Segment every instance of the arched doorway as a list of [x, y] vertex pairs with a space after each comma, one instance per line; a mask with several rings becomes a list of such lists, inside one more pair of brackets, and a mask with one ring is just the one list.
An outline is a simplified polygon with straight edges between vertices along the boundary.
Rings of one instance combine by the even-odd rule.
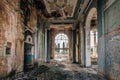
[[97, 39], [98, 41], [97, 36], [97, 9], [96, 8], [92, 8], [89, 12], [87, 18], [86, 17], [86, 22], [85, 26], [86, 24], [85, 29], [85, 45], [86, 43], [85, 48], [85, 66], [88, 67], [89, 67], [93, 64], [97, 64]]
[[55, 49], [54, 50], [55, 60], [60, 61], [67, 61], [68, 60], [69, 52], [69, 45], [68, 36], [67, 35], [63, 33], [60, 33], [56, 35], [55, 38]]

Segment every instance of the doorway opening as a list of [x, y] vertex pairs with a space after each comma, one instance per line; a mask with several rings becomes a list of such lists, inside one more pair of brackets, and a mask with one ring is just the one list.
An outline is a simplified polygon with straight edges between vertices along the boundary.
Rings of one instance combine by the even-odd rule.
[[97, 41], [98, 43], [97, 34], [97, 30], [91, 30], [90, 33], [90, 43], [91, 55], [91, 64], [97, 65], [97, 60], [98, 62], [97, 57], [98, 59], [97, 52]]
[[62, 62], [60, 61], [68, 61], [69, 57], [68, 58], [69, 54], [69, 45], [68, 36], [67, 35], [63, 33], [60, 33], [56, 35], [55, 40], [55, 48], [54, 50], [55, 60]]
[[97, 32], [98, 34], [97, 29], [97, 11], [93, 11], [95, 12], [93, 13], [92, 18], [90, 24], [90, 42], [91, 56], [91, 64], [97, 65], [98, 58], [97, 60], [98, 57], [97, 54], [97, 43], [98, 41], [97, 34], [98, 36]]
[[85, 55], [86, 60], [85, 58], [86, 62], [85, 61], [86, 65], [85, 63], [86, 67], [90, 67], [92, 65], [97, 65], [98, 61], [97, 50], [97, 41], [98, 43], [97, 35], [98, 31], [97, 33], [97, 9], [93, 7], [94, 8], [91, 8], [88, 14], [86, 21], [86, 30], [85, 28], [86, 32], [85, 35], [86, 33], [85, 37], [86, 36], [85, 40], [86, 38], [85, 42], [86, 40], [85, 45], [86, 43], [85, 47], [86, 45], [86, 52], [85, 50], [86, 53], [86, 57]]

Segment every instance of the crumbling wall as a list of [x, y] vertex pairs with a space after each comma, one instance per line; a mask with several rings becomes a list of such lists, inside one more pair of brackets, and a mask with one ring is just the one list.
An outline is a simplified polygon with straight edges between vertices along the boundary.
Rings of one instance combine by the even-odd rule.
[[6, 75], [12, 71], [15, 70], [21, 71], [23, 66], [23, 40], [24, 38], [22, 32], [23, 34], [23, 28], [22, 28], [20, 23], [21, 23], [19, 8], [19, 0], [11, 0], [13, 1], [7, 0], [2, 0], [0, 3], [0, 76], [2, 77]]
[[[41, 53], [38, 51], [41, 49], [38, 48], [39, 44], [38, 46], [39, 39], [38, 41], [39, 37], [39, 29], [38, 31], [39, 28], [37, 27], [40, 27], [39, 23], [39, 19], [37, 18], [41, 18], [37, 16], [39, 16], [37, 11], [35, 2], [34, 1], [36, 0], [20, 0], [20, 5], [21, 17], [22, 23], [21, 23], [25, 30], [23, 31], [29, 30], [32, 34], [33, 39], [33, 43], [34, 45], [32, 47], [32, 51], [33, 61], [32, 62], [33, 64], [36, 63], [36, 62], [38, 58], [35, 56], [40, 56], [37, 54]], [[24, 56], [23, 57], [24, 59]]]
[[37, 26], [39, 26], [38, 37], [39, 37], [38, 42], [39, 43], [38, 46], [39, 54], [38, 58], [38, 62], [39, 64], [44, 62], [45, 60], [45, 51], [44, 53], [45, 49], [45, 45], [43, 44], [45, 44], [44, 40], [45, 34], [44, 36], [45, 31], [44, 33], [44, 28], [45, 26], [43, 25], [45, 24], [40, 21], [40, 25]]
[[108, 80], [120, 80], [120, 75], [119, 77], [120, 73], [120, 17], [119, 19], [120, 15], [119, 13], [120, 9], [120, 2], [119, 0], [113, 1], [108, 0], [108, 1], [103, 2], [99, 0], [98, 3], [98, 34], [99, 38], [97, 39], [99, 39], [98, 44], [98, 54], [99, 52], [98, 56], [99, 60], [98, 62], [99, 68], [98, 66], [100, 72], [104, 71], [104, 74], [107, 76]]
[[106, 59], [105, 58], [106, 62], [105, 68], [106, 70], [106, 74], [110, 79], [111, 80], [120, 80], [120, 20], [119, 16], [120, 18], [120, 12], [119, 14], [120, 8], [120, 1], [117, 1], [113, 3], [110, 7], [106, 9], [104, 13], [105, 13], [105, 32], [106, 34], [104, 35], [105, 37], [106, 53], [105, 57]]
[[[36, 33], [37, 27], [36, 29], [37, 23], [37, 17], [36, 6], [35, 8], [33, 0], [13, 0], [2, 0], [0, 3], [0, 77], [3, 77], [7, 75], [12, 71], [17, 72], [23, 71], [24, 59], [24, 31], [29, 29], [32, 33]], [[33, 54], [35, 54], [35, 51], [33, 47]], [[22, 3], [21, 1], [22, 1], [24, 2]], [[35, 46], [37, 44], [36, 42]], [[36, 35], [35, 37], [37, 37]]]
[[25, 27], [29, 28], [32, 32], [36, 32], [37, 26], [37, 11], [33, 0], [20, 0], [20, 4], [21, 14], [23, 25]]

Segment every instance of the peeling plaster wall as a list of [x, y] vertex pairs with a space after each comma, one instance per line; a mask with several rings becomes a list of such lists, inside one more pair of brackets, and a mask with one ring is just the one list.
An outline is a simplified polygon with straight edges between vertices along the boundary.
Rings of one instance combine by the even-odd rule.
[[[107, 76], [108, 80], [120, 80], [120, 17], [119, 19], [120, 15], [119, 13], [120, 9], [120, 1], [118, 0], [112, 1], [108, 0], [108, 3], [106, 0], [106, 4], [103, 2], [99, 0], [98, 3], [98, 34], [99, 36], [98, 41], [99, 39], [98, 44], [98, 64], [99, 72], [102, 72]], [[114, 3], [111, 3], [112, 2]]]
[[43, 23], [41, 23], [39, 31], [39, 36], [38, 34], [39, 38], [38, 40], [39, 42], [39, 46], [38, 44], [39, 48], [38, 46], [39, 50], [39, 55], [40, 53], [39, 57], [38, 61], [39, 60], [38, 62], [39, 64], [44, 62], [45, 60], [45, 58], [44, 47], [45, 49], [44, 45], [45, 47], [44, 42], [44, 35], [45, 37], [44, 33], [44, 29], [45, 25], [44, 27]]
[[105, 15], [105, 34], [106, 32], [105, 37], [106, 53], [105, 57], [106, 59], [106, 63], [105, 67], [107, 76], [112, 80], [120, 80], [120, 20], [119, 16], [120, 18], [120, 12], [119, 14], [120, 8], [120, 2], [119, 0], [115, 2], [103, 12], [105, 13], [104, 17]]
[[36, 32], [37, 28], [37, 9], [36, 8], [33, 0], [28, 0], [30, 1], [24, 0], [20, 0], [20, 1], [19, 5], [20, 3], [21, 14], [23, 25], [23, 26], [29, 28], [34, 34]]
[[[37, 28], [37, 11], [34, 5], [31, 5], [30, 12], [30, 17], [29, 15], [30, 19], [28, 22], [28, 25], [27, 25], [29, 29], [30, 29], [34, 32], [32, 33], [36, 32]], [[31, 4], [33, 4], [32, 2]]]
[[[23, 6], [21, 4], [21, 0], [3, 0], [1, 1], [0, 2], [0, 77], [3, 77], [7, 75], [11, 72], [13, 71], [20, 72], [18, 71], [23, 71], [24, 65], [23, 67], [24, 61], [24, 33], [26, 29], [30, 30], [33, 34], [35, 40], [33, 40], [35, 44], [34, 45], [38, 44], [37, 43], [36, 37], [37, 37], [36, 33], [37, 27], [37, 14], [36, 9], [34, 5], [32, 0], [29, 0], [29, 4], [26, 6]], [[11, 44], [10, 50], [10, 54], [6, 54], [6, 51], [7, 43]], [[32, 49], [32, 54], [36, 54], [38, 53], [36, 48], [35, 45]], [[27, 23], [25, 25], [25, 21], [26, 19]], [[22, 10], [23, 9], [28, 10], [26, 11]], [[28, 11], [29, 14], [27, 14], [27, 12]], [[21, 9], [21, 5], [22, 7]], [[27, 9], [25, 8], [27, 7]], [[25, 15], [26, 14], [28, 15]], [[34, 61], [33, 62], [34, 64]]]
[[[21, 21], [19, 9], [19, 0], [13, 0], [12, 2], [9, 0], [2, 0], [0, 3], [0, 76], [2, 77], [6, 75], [10, 72], [15, 70], [16, 71], [22, 71], [23, 67], [23, 46], [24, 48], [23, 43], [24, 45], [23, 41], [24, 37], [22, 33], [23, 33], [23, 27], [22, 29], [20, 22], [21, 24]], [[6, 49], [8, 41], [10, 44], [11, 42], [11, 47], [10, 54], [6, 54]]]
[[20, 6], [21, 13], [21, 17], [22, 23], [21, 21], [22, 27], [24, 27], [25, 30], [23, 31], [29, 30], [32, 34], [33, 39], [33, 43], [34, 45], [32, 47], [32, 52], [33, 60], [32, 58], [33, 61], [32, 62], [34, 66], [34, 63], [38, 62], [39, 57], [38, 57], [40, 52], [38, 51], [41, 49], [38, 48], [39, 44], [38, 46], [39, 42], [38, 44], [39, 41], [37, 40], [40, 40], [39, 35], [40, 37], [39, 33], [38, 29], [40, 29], [37, 27], [40, 27], [39, 23], [39, 19], [37, 19], [41, 17], [38, 17], [38, 13], [36, 7], [35, 3], [34, 5], [34, 0], [20, 0], [20, 4], [19, 2]]
[[97, 8], [98, 22], [98, 51], [97, 49], [98, 53], [98, 74], [103, 76], [104, 73], [105, 75], [105, 38], [104, 37], [106, 36], [103, 36], [104, 32], [104, 25], [103, 22], [104, 20], [103, 13], [104, 15], [103, 10], [103, 4], [102, 6], [103, 2], [100, 0], [98, 0], [97, 3]]

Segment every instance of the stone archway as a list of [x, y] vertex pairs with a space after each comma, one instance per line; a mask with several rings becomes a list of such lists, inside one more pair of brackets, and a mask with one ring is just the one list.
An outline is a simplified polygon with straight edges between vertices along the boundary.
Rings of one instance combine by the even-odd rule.
[[90, 67], [91, 65], [91, 53], [90, 40], [90, 36], [91, 26], [91, 22], [94, 16], [95, 17], [97, 18], [97, 15], [94, 14], [98, 11], [97, 10], [94, 6], [93, 8], [91, 8], [87, 16], [85, 26], [85, 65], [86, 67]]

